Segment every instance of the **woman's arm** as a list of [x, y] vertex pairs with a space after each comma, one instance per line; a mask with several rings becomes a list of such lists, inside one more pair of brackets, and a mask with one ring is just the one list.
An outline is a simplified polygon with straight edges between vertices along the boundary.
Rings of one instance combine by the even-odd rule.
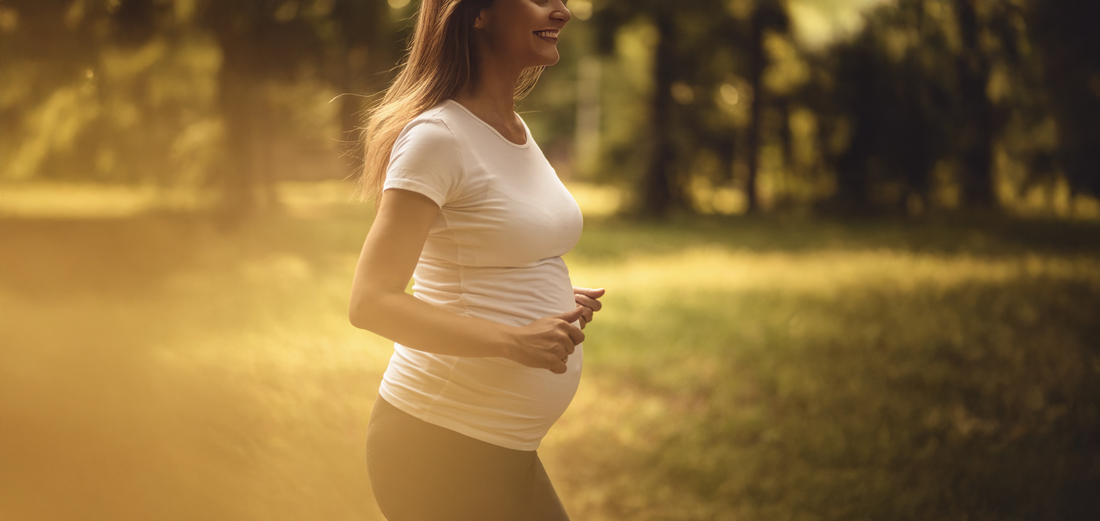
[[377, 216], [369, 232], [358, 263], [353, 283], [349, 316], [352, 324], [412, 348], [445, 355], [475, 357], [505, 357], [530, 367], [545, 368], [557, 373], [566, 372], [565, 359], [584, 338], [584, 334], [570, 323], [582, 317], [584, 306], [579, 306], [570, 312], [537, 320], [525, 326], [517, 328], [478, 318], [458, 315], [418, 299], [405, 292], [432, 224], [440, 209], [425, 195], [401, 189], [383, 191]]

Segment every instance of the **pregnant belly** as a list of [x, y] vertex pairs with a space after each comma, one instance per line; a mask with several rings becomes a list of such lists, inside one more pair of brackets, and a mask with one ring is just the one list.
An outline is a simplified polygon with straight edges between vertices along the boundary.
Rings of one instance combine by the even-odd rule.
[[[531, 368], [504, 358], [455, 357], [433, 354], [398, 345], [382, 383], [382, 396], [404, 410], [424, 420], [488, 442], [520, 450], [533, 450], [551, 426], [567, 408], [578, 388], [583, 362], [583, 346], [578, 345], [573, 355], [569, 357], [567, 373], [558, 375], [544, 369]], [[523, 268], [473, 267], [421, 261], [415, 273], [414, 290], [418, 298], [459, 314], [477, 317], [512, 326], [522, 326], [540, 318], [568, 311], [575, 307], [568, 271], [561, 258], [552, 258]]]
[[418, 298], [460, 314], [477, 317], [512, 326], [521, 326], [543, 317], [554, 315], [572, 310], [575, 306], [568, 270], [561, 258], [554, 257], [526, 267], [498, 267], [462, 266], [450, 263], [421, 260], [414, 275], [414, 292]]

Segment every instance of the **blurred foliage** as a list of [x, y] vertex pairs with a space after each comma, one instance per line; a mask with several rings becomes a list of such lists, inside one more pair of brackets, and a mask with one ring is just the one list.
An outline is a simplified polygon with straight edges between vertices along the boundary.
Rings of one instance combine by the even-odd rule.
[[[629, 139], [609, 144], [607, 169], [625, 164], [635, 171], [640, 168], [621, 159], [636, 154], [638, 138], [648, 136], [645, 161], [650, 173], [640, 184], [642, 209], [661, 215], [670, 207], [717, 213], [751, 212], [763, 203], [770, 208], [806, 207], [851, 212], [890, 211], [920, 215], [932, 208], [993, 208], [1010, 205], [1038, 185], [1053, 193], [1057, 183], [1068, 183], [1072, 192], [1092, 194], [1100, 163], [1087, 158], [1100, 134], [1091, 131], [1091, 111], [1100, 106], [1100, 94], [1087, 94], [1091, 79], [1100, 73], [1087, 59], [1069, 62], [1077, 51], [1097, 55], [1094, 39], [1086, 30], [1061, 32], [1056, 44], [1038, 45], [1031, 25], [1042, 17], [1065, 16], [1090, 19], [1093, 4], [1074, 2], [903, 0], [886, 3], [866, 13], [862, 29], [823, 48], [805, 44], [791, 28], [789, 11], [787, 3], [770, 1], [684, 2], [649, 8], [638, 2], [596, 2], [595, 29], [612, 43], [623, 23], [644, 18], [654, 28], [647, 134], [633, 133]], [[1071, 99], [1075, 121], [1057, 124], [1057, 135], [1051, 135], [1057, 105]], [[1060, 80], [1075, 86], [1077, 97], [1052, 95]], [[739, 197], [722, 197], [723, 188], [734, 190]]]
[[271, 188], [276, 177], [319, 177], [309, 169], [332, 170], [344, 140], [352, 139], [363, 107], [363, 97], [343, 96], [340, 103], [328, 103], [340, 92], [364, 94], [379, 88], [382, 78], [377, 74], [392, 67], [394, 53], [389, 8], [382, 2], [347, 0], [222, 2], [214, 0], [12, 0], [0, 5], [0, 108], [5, 135], [19, 136], [0, 145], [0, 171], [8, 181], [35, 177], [140, 183], [202, 191], [217, 198], [210, 203], [234, 220], [261, 207], [279, 204]]
[[[623, 208], [656, 216], [672, 213], [817, 212], [923, 214], [944, 209], [1013, 210], [1045, 205], [1052, 215], [1082, 215], [1100, 191], [1100, 41], [1085, 21], [1099, 17], [1097, 2], [1042, 2], [1035, 0], [574, 0], [574, 19], [561, 42], [562, 63], [548, 70], [539, 89], [519, 107], [562, 176], [616, 184], [633, 194]], [[0, 5], [0, 180], [9, 183], [35, 179], [78, 180], [159, 186], [168, 204], [207, 204], [231, 220], [281, 204], [272, 186], [274, 180], [354, 176], [360, 152], [355, 143], [364, 107], [390, 78], [418, 3], [401, 0], [4, 0]]]

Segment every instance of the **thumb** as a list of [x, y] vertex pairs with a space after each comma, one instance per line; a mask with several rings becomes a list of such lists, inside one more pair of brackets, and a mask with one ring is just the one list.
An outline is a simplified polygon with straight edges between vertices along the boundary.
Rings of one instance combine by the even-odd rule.
[[576, 321], [579, 320], [582, 315], [584, 307], [579, 306], [570, 311], [555, 316], [571, 324]]

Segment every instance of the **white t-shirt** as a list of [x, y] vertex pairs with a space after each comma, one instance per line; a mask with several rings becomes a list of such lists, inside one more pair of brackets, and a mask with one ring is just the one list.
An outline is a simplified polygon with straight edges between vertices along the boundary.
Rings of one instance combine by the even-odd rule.
[[[460, 315], [478, 317], [513, 326], [522, 326], [540, 318], [570, 311], [576, 306], [568, 271], [561, 257], [575, 246], [581, 233], [582, 217], [579, 208], [525, 128], [526, 140], [522, 146], [511, 142], [456, 101], [448, 100], [418, 116], [404, 128], [393, 148], [384, 189], [406, 189], [427, 196], [441, 208], [431, 228], [414, 273], [414, 294], [420, 299]], [[584, 349], [578, 344], [564, 375], [527, 367], [505, 358], [459, 357], [434, 354], [397, 344], [379, 390], [383, 399], [414, 417], [483, 441], [516, 450], [533, 450], [570, 403], [579, 384]]]

